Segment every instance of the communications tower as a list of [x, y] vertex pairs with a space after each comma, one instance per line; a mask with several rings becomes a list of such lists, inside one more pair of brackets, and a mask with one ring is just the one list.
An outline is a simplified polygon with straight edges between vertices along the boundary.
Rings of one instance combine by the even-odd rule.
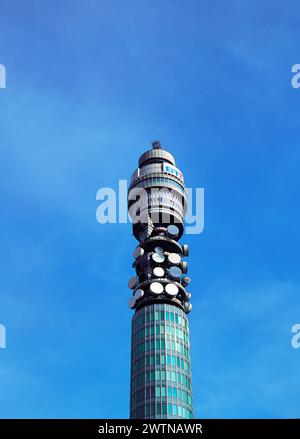
[[187, 315], [191, 310], [192, 306], [190, 302], [191, 294], [186, 289], [191, 279], [187, 275], [188, 265], [185, 259], [189, 252], [188, 245], [178, 243], [184, 232], [184, 218], [187, 207], [187, 192], [184, 182], [183, 175], [177, 167], [173, 155], [162, 148], [159, 142], [152, 142], [152, 149], [141, 155], [137, 168], [132, 175], [128, 195], [128, 208], [132, 220], [133, 234], [139, 243], [133, 253], [134, 258], [133, 267], [136, 273], [127, 283], [132, 292], [128, 304], [134, 312], [132, 319], [131, 354], [130, 419], [158, 419], [193, 418], [193, 408], [190, 351], [189, 322]]

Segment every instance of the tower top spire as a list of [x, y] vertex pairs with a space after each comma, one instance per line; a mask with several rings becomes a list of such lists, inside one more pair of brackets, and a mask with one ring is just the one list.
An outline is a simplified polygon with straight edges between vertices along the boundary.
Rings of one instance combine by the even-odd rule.
[[157, 140], [156, 140], [152, 142], [152, 148], [155, 149], [162, 149], [162, 147], [159, 141]]

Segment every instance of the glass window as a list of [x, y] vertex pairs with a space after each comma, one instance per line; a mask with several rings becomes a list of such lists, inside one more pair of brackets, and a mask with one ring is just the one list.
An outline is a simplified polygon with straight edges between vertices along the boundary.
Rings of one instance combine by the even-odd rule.
[[151, 398], [150, 397], [150, 388], [148, 385], [145, 390], [146, 398], [147, 399]]
[[150, 415], [151, 417], [155, 416], [155, 412], [154, 414], [155, 410], [155, 405], [152, 403], [150, 406]]
[[158, 403], [156, 405], [156, 413], [157, 415], [161, 415], [161, 405], [162, 404]]

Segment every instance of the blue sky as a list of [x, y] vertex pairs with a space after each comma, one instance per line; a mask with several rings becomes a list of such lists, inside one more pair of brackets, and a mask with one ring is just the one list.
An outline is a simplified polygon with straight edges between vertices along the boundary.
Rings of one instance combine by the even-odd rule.
[[0, 89], [0, 192], [1, 196], [0, 237], [0, 322], [7, 327], [7, 349], [0, 349], [0, 417], [62, 417], [127, 418], [129, 413], [130, 321], [127, 281], [132, 274], [131, 261], [135, 244], [129, 224], [98, 225], [95, 218], [97, 189], [104, 186], [117, 188], [119, 179], [129, 178], [137, 163], [138, 156], [157, 138], [173, 153], [189, 187], [205, 187], [205, 230], [203, 234], [185, 237], [191, 248], [190, 268], [193, 311], [190, 315], [195, 416], [203, 418], [300, 417], [300, 350], [291, 349], [291, 326], [300, 322], [299, 222], [299, 175], [300, 89], [291, 88], [291, 66], [300, 62], [299, 43], [299, 2], [229, 0], [225, 1], [152, 1], [66, 0], [53, 2], [2, 0], [0, 19], [0, 61], [7, 69], [7, 89]]

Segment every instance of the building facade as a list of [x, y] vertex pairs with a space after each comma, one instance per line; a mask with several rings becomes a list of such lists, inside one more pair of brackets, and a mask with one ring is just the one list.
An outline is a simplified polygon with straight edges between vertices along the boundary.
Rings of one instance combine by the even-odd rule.
[[186, 274], [188, 269], [187, 263], [184, 259], [189, 251], [187, 244], [181, 245], [179, 241], [184, 231], [184, 217], [187, 207], [187, 193], [182, 173], [177, 167], [173, 156], [162, 148], [158, 142], [153, 142], [153, 148], [142, 155], [139, 160], [139, 166], [133, 173], [128, 193], [128, 206], [133, 224], [133, 234], [138, 241], [134, 254], [133, 267], [137, 274], [129, 280], [128, 285], [132, 292], [128, 303], [129, 307], [135, 311], [132, 320], [131, 369], [130, 404], [130, 419], [168, 419], [193, 418], [192, 386], [190, 352], [189, 321], [187, 316], [192, 307], [190, 302], [191, 294], [186, 289], [190, 281]]

